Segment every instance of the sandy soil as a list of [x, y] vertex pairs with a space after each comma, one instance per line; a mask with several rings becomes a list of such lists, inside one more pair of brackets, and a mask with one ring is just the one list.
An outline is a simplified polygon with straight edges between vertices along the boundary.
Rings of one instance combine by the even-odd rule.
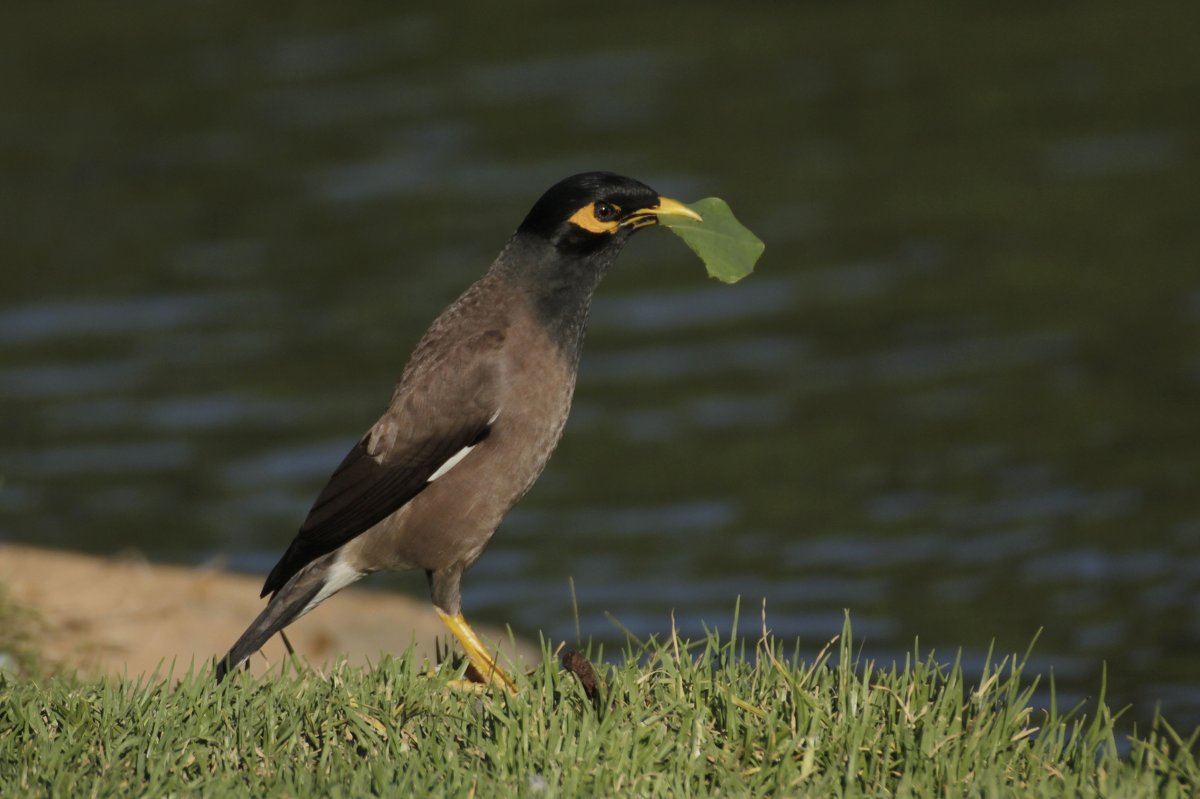
[[[153, 564], [134, 558], [112, 559], [0, 543], [0, 582], [13, 602], [35, 612], [40, 655], [48, 661], [85, 674], [118, 673], [143, 674], [174, 662], [178, 673], [222, 655], [265, 604], [258, 596], [262, 579], [213, 569], [194, 569]], [[328, 663], [343, 655], [356, 664], [378, 660], [382, 653], [400, 654], [415, 640], [419, 652], [432, 659], [435, 636], [443, 643], [451, 637], [428, 604], [398, 595], [347, 589], [287, 629], [296, 652], [315, 666]], [[277, 636], [251, 661], [253, 670], [262, 673], [285, 654]], [[479, 635], [511, 656], [507, 632], [479, 627]], [[536, 656], [536, 648], [519, 641], [517, 649], [526, 663]]]

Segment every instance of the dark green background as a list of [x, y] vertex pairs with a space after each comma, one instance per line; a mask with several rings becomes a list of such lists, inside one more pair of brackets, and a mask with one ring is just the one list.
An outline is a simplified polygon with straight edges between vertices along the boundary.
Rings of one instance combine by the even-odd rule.
[[[734, 288], [717, 285], [681, 243], [659, 230], [639, 235], [599, 293], [568, 435], [546, 474], [465, 581], [471, 617], [512, 624], [517, 634], [575, 638], [568, 577], [575, 577], [583, 635], [620, 643], [607, 611], [639, 635], [667, 632], [672, 608], [681, 631], [728, 625], [737, 595], [753, 620], [765, 596], [770, 627], [813, 653], [838, 630], [846, 607], [869, 653], [890, 660], [913, 642], [976, 662], [994, 639], [1000, 651], [1022, 650], [1042, 627], [1033, 667], [1055, 674], [1067, 702], [1095, 693], [1106, 660], [1112, 697], [1145, 719], [1158, 702], [1181, 727], [1200, 721], [1200, 225], [1196, 224], [1200, 82], [1196, 5], [1058, 4], [1050, 12], [941, 4], [807, 8], [779, 4], [542, 5], [522, 14], [488, 4], [413, 15], [395, 3], [345, 6], [133, 2], [16, 4], [0, 31], [0, 473], [0, 538], [107, 553], [133, 549], [165, 561], [224, 560], [263, 573], [287, 543], [327, 473], [382, 408], [411, 346], [435, 313], [483, 270], [539, 193], [561, 176], [596, 167], [627, 173], [685, 201], [720, 194], [769, 245], [756, 275]], [[423, 577], [406, 575], [381, 583], [423, 595]]]

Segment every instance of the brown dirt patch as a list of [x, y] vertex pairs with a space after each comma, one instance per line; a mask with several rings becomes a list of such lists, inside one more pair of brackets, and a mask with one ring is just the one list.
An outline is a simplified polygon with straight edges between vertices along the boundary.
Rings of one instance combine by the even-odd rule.
[[[126, 673], [133, 676], [174, 667], [181, 674], [194, 662], [198, 667], [223, 654], [265, 604], [258, 596], [262, 579], [213, 569], [194, 569], [149, 563], [137, 558], [113, 559], [0, 543], [0, 581], [12, 602], [34, 613], [37, 653], [50, 664], [89, 675]], [[450, 636], [429, 605], [403, 596], [348, 588], [286, 630], [298, 654], [317, 667], [344, 656], [355, 664], [378, 660], [383, 653], [400, 654], [415, 641], [418, 653], [432, 660], [435, 637], [444, 644]], [[286, 654], [277, 636], [251, 662], [253, 671], [262, 673]], [[485, 641], [496, 642], [506, 657], [512, 654], [507, 633], [482, 627], [477, 630]], [[518, 641], [517, 650], [526, 663], [538, 656], [535, 647]]]

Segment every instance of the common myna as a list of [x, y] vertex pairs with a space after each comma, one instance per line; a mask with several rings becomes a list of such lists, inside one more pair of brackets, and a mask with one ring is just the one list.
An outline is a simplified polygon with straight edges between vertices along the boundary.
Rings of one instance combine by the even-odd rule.
[[338, 591], [372, 572], [418, 568], [426, 571], [436, 612], [459, 640], [479, 677], [514, 691], [515, 686], [464, 619], [460, 604], [461, 574], [480, 556], [502, 519], [538, 478], [561, 436], [571, 404], [588, 312], [594, 291], [632, 233], [667, 215], [700, 218], [694, 211], [635, 180], [609, 173], [593, 172], [572, 176], [551, 187], [535, 204], [486, 273], [435, 319], [416, 347], [383, 414], [341, 462], [317, 498], [294, 540], [266, 579], [262, 593], [270, 602], [215, 668], [218, 681], [240, 665], [270, 637]]

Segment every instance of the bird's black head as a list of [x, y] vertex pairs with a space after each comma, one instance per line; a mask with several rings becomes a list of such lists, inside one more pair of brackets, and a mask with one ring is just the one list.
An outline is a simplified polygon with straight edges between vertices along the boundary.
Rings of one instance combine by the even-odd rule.
[[602, 171], [574, 175], [555, 184], [537, 201], [492, 268], [527, 294], [555, 344], [572, 364], [578, 360], [587, 313], [596, 286], [634, 230], [657, 223], [659, 216], [678, 215], [700, 219], [699, 215], [681, 203], [662, 196], [639, 181]]
[[549, 241], [564, 256], [586, 256], [605, 250], [617, 251], [632, 232], [640, 228], [657, 223], [659, 215], [682, 215], [700, 219], [697, 215], [681, 203], [661, 196], [654, 190], [637, 180], [606, 172], [588, 172], [568, 177], [548, 189], [532, 208], [518, 230], [518, 234], [532, 235]]

